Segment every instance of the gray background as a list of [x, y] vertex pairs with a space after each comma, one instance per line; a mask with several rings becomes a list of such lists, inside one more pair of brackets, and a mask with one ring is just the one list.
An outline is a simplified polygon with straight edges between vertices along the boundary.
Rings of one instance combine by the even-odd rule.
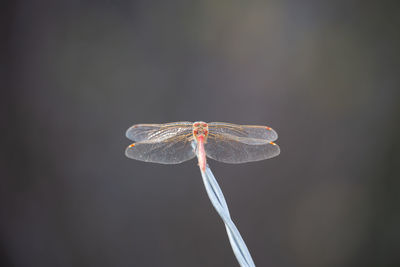
[[279, 132], [280, 157], [265, 161], [236, 165], [208, 161], [224, 192], [233, 217], [248, 246], [257, 266], [393, 266], [400, 263], [399, 169], [400, 129], [399, 27], [400, 12], [396, 1], [69, 1], [5, 1], [1, 13], [1, 82], [2, 86], [1, 113], [2, 121], [0, 199], [0, 262], [2, 266], [237, 266], [222, 222], [209, 202], [195, 160], [178, 165], [160, 165], [129, 160], [124, 155], [124, 148], [131, 143], [124, 136], [126, 128], [137, 123], [159, 123], [185, 120], [222, 121], [243, 124], [269, 125]]

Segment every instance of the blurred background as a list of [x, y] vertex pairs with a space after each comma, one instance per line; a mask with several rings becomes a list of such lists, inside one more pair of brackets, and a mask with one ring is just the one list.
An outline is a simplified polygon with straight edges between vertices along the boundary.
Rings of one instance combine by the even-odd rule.
[[257, 266], [400, 266], [400, 193], [400, 95], [399, 84], [400, 10], [398, 1], [85, 1], [14, 1], [1, 2], [1, 119], [2, 123], [0, 197], [0, 266], [238, 266], [229, 244], [223, 223], [208, 200], [195, 159], [179, 165], [158, 165], [131, 160], [125, 157], [124, 150], [131, 143], [125, 136], [126, 129], [135, 123], [156, 123], [196, 120], [268, 125], [278, 132], [281, 155], [270, 160], [238, 165], [208, 161], [224, 192], [234, 221], [246, 242]]

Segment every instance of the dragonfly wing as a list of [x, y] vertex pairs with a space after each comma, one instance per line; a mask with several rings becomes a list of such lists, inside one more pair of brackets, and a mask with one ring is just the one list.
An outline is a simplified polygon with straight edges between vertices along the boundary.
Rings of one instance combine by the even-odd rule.
[[205, 145], [206, 154], [209, 158], [226, 163], [242, 163], [262, 160], [271, 158], [276, 156], [280, 154], [280, 149], [278, 145], [272, 142], [264, 141], [257, 139], [238, 137], [225, 134], [227, 135], [215, 136], [209, 136]]
[[249, 138], [262, 139], [268, 141], [274, 141], [278, 138], [278, 134], [270, 127], [265, 126], [245, 125], [238, 125], [229, 123], [219, 122], [213, 122], [208, 124], [210, 134], [228, 134], [233, 136]]
[[173, 122], [175, 123], [157, 124], [140, 124], [134, 125], [127, 130], [126, 134], [127, 138], [131, 139], [132, 141], [139, 142], [146, 140], [164, 140], [172, 137], [177, 135], [189, 133], [192, 131], [192, 122]]
[[148, 162], [160, 163], [165, 164], [177, 164], [191, 159], [195, 157], [195, 153], [192, 148], [191, 143], [186, 136], [180, 136], [155, 142], [153, 141], [144, 141], [133, 144], [128, 147], [127, 148], [125, 153], [127, 157], [138, 160]]

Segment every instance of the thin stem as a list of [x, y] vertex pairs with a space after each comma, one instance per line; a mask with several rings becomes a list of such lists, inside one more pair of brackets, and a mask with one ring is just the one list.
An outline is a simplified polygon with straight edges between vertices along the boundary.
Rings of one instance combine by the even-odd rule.
[[230, 243], [232, 247], [234, 253], [241, 267], [255, 267], [255, 265], [245, 243], [230, 216], [229, 210], [223, 194], [221, 189], [218, 184], [207, 163], [205, 171], [201, 171], [202, 178], [208, 195], [214, 207], [224, 222]]

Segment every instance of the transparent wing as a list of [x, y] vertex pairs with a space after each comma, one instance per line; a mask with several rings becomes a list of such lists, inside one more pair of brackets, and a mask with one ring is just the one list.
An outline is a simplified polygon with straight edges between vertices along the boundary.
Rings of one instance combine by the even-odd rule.
[[133, 144], [128, 147], [127, 148], [125, 153], [127, 157], [138, 160], [148, 162], [160, 163], [165, 164], [177, 164], [191, 159], [195, 157], [195, 153], [191, 145], [190, 137], [184, 135], [180, 135], [180, 136], [160, 141], [147, 140]]
[[208, 124], [209, 126], [209, 130], [210, 134], [228, 134], [233, 136], [249, 138], [253, 138], [260, 139], [268, 141], [274, 141], [278, 138], [278, 134], [270, 127], [266, 126], [244, 125], [238, 125], [229, 123], [219, 122], [213, 122]]
[[192, 122], [172, 122], [174, 123], [158, 124], [140, 124], [134, 125], [128, 129], [126, 133], [126, 137], [132, 140], [132, 141], [139, 142], [147, 140], [159, 140], [157, 141], [165, 140], [178, 135], [191, 133], [192, 129]]
[[210, 158], [219, 161], [227, 163], [242, 163], [267, 159], [277, 156], [280, 152], [280, 149], [278, 145], [272, 142], [265, 141], [263, 142], [259, 139], [254, 139], [234, 136], [226, 134], [221, 135], [210, 135], [207, 140], [207, 143], [205, 143], [205, 147], [206, 155]]

